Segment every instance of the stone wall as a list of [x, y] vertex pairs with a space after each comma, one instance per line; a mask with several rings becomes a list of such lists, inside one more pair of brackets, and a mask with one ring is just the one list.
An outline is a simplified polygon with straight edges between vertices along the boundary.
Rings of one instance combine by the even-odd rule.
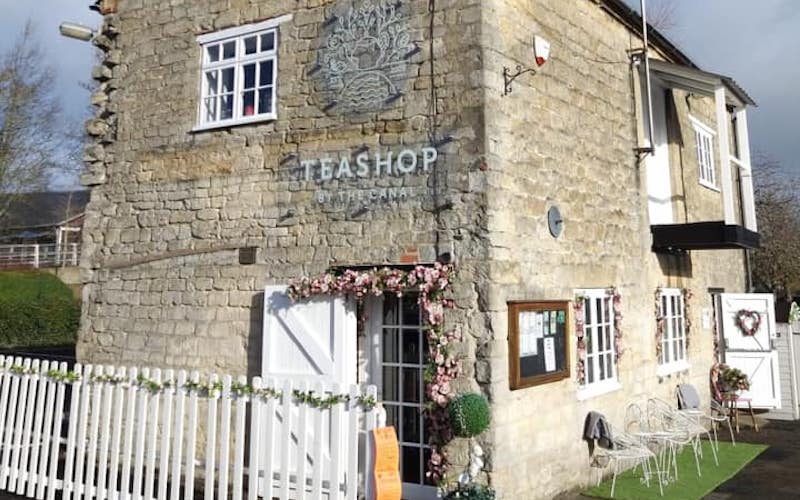
[[[650, 248], [645, 171], [636, 154], [637, 129], [629, 51], [639, 44], [629, 31], [592, 1], [554, 2], [543, 0], [439, 0], [431, 14], [428, 0], [407, 0], [401, 6], [415, 49], [408, 54], [402, 95], [374, 111], [352, 113], [333, 108], [317, 67], [331, 21], [349, 4], [344, 0], [172, 0], [125, 0], [108, 16], [98, 41], [106, 60], [94, 73], [102, 84], [94, 97], [99, 115], [88, 126], [97, 141], [87, 152], [86, 184], [93, 187], [84, 234], [84, 308], [78, 354], [83, 362], [162, 365], [259, 374], [263, 287], [337, 266], [430, 262], [446, 253], [455, 258], [459, 274], [454, 291], [457, 308], [447, 320], [465, 331], [461, 387], [481, 388], [491, 400], [495, 420], [485, 437], [488, 477], [502, 498], [544, 498], [590, 480], [588, 452], [580, 437], [585, 412], [599, 409], [619, 423], [627, 401], [650, 394], [669, 398], [678, 381], [691, 381], [703, 392], [712, 354], [712, 334], [699, 319], [711, 306], [707, 288], [743, 291], [740, 252], [696, 252], [682, 256], [656, 256]], [[621, 390], [579, 402], [575, 378], [514, 392], [508, 386], [507, 301], [572, 298], [574, 289], [611, 287], [621, 291], [625, 353], [619, 364]], [[294, 17], [279, 27], [278, 119], [260, 124], [198, 132], [196, 126], [200, 67], [196, 35], [291, 13]], [[301, 161], [364, 152], [376, 154], [430, 146], [439, 152], [432, 172], [322, 183], [303, 179]], [[693, 287], [690, 370], [665, 378], [656, 377], [654, 293], [657, 286]], [[517, 78], [512, 95], [503, 97], [503, 66], [531, 65], [530, 38], [536, 32], [553, 42], [551, 61], [536, 74]], [[712, 215], [720, 201], [710, 192], [697, 197], [686, 189], [687, 207]], [[561, 208], [566, 228], [558, 240], [549, 236], [545, 213], [553, 204]], [[256, 264], [239, 264], [239, 248], [257, 247]], [[387, 202], [381, 190], [404, 189], [415, 194]], [[693, 147], [684, 146], [686, 179], [691, 178]], [[458, 466], [467, 460], [458, 442], [451, 455]], [[342, 199], [325, 198], [336, 191], [350, 193]], [[694, 143], [684, 125], [684, 141]]]
[[[494, 410], [491, 444], [490, 474], [501, 498], [549, 498], [562, 490], [591, 481], [588, 446], [580, 439], [585, 413], [597, 409], [621, 425], [626, 404], [652, 395], [671, 400], [677, 382], [691, 382], [705, 395], [713, 351], [712, 331], [701, 323], [702, 312], [711, 313], [711, 297], [705, 291], [713, 286], [739, 292], [744, 290], [742, 252], [730, 251], [693, 252], [682, 256], [658, 256], [651, 251], [644, 166], [634, 152], [637, 145], [634, 79], [627, 53], [641, 44], [633, 35], [594, 2], [488, 1], [483, 16], [484, 26], [488, 187], [487, 195], [490, 247], [488, 308], [493, 339], [487, 351], [490, 382], [487, 386]], [[622, 296], [623, 354], [618, 366], [621, 389], [581, 401], [573, 367], [571, 379], [515, 391], [509, 390], [507, 302], [514, 300], [569, 300], [577, 288], [604, 288], [616, 286]], [[689, 358], [691, 369], [666, 377], [656, 376], [654, 293], [658, 286], [693, 288]], [[516, 79], [512, 94], [503, 97], [502, 67], [533, 66], [529, 40], [536, 33], [552, 42], [550, 61], [535, 74]], [[719, 220], [722, 214], [720, 193], [680, 187], [679, 177], [675, 192], [689, 208], [689, 220]], [[683, 108], [678, 107], [683, 133], [683, 145], [674, 145], [683, 156], [684, 185], [697, 184], [693, 135]], [[563, 235], [557, 240], [549, 234], [546, 215], [549, 206], [558, 206], [565, 222]], [[578, 359], [573, 337], [570, 360]]]
[[[327, 105], [318, 66], [332, 18], [345, 14], [350, 1], [181, 1], [129, 0], [119, 3], [117, 14], [108, 15], [97, 43], [105, 52], [105, 62], [93, 72], [102, 85], [92, 100], [98, 105], [97, 118], [87, 125], [97, 140], [87, 151], [89, 166], [84, 182], [93, 188], [84, 240], [85, 306], [78, 352], [82, 361], [161, 364], [179, 367], [214, 368], [239, 373], [260, 374], [261, 291], [265, 285], [286, 283], [291, 278], [320, 272], [332, 266], [389, 264], [404, 261], [432, 262], [441, 254], [455, 255], [460, 271], [458, 322], [482, 325], [475, 287], [477, 263], [484, 260], [482, 211], [484, 175], [479, 167], [483, 148], [479, 60], [479, 1], [440, 6], [432, 16], [425, 0], [402, 2], [401, 11], [413, 48], [406, 56], [406, 72], [397, 83], [403, 94], [378, 110], [349, 114]], [[287, 14], [294, 17], [279, 27], [278, 119], [257, 125], [196, 132], [200, 69], [196, 35]], [[300, 160], [328, 157], [337, 159], [357, 151], [382, 154], [432, 145], [439, 151], [434, 172], [332, 182], [324, 185], [303, 179]], [[247, 266], [238, 264], [237, 248], [258, 247], [257, 264]], [[348, 193], [345, 198], [318, 202], [319, 191]]]

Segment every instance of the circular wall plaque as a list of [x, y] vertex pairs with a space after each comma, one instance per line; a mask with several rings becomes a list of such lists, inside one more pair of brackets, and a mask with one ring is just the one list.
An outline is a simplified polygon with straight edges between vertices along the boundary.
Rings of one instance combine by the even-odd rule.
[[551, 234], [554, 238], [558, 238], [561, 234], [563, 230], [563, 220], [559, 210], [557, 206], [552, 206], [548, 211], [547, 215], [548, 223], [548, 227]]

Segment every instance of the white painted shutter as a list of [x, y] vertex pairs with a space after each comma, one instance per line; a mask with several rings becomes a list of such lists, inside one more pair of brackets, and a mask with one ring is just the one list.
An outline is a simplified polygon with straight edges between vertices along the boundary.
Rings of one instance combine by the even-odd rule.
[[654, 85], [653, 90], [653, 154], [646, 157], [646, 177], [648, 189], [648, 199], [649, 221], [651, 225], [664, 224], [670, 224], [674, 222], [672, 205], [671, 176], [669, 156], [669, 144], [667, 130], [665, 92], [662, 86]]
[[[780, 380], [778, 366], [778, 353], [772, 348], [772, 339], [776, 337], [774, 298], [772, 294], [721, 294], [722, 309], [721, 321], [725, 350], [725, 364], [741, 369], [750, 379], [751, 389], [742, 393], [742, 397], [751, 398], [753, 407], [760, 408], [780, 408]], [[745, 336], [736, 323], [738, 314], [742, 310], [756, 311], [761, 317], [761, 324], [754, 336]]]
[[[286, 294], [286, 286], [269, 286], [265, 288], [262, 357], [262, 376], [265, 380], [273, 378], [283, 381], [289, 379], [296, 386], [299, 382], [322, 383], [329, 388], [333, 383], [340, 384], [340, 392], [347, 392], [351, 384], [357, 383], [357, 322], [354, 301], [339, 297], [322, 297], [304, 300], [293, 303]], [[334, 465], [333, 459], [345, 464], [347, 455], [358, 450], [351, 450], [351, 440], [346, 431], [346, 419], [342, 420], [338, 433], [332, 432], [332, 417], [323, 422], [322, 432], [316, 435], [312, 425], [302, 430], [297, 427], [299, 408], [292, 409], [289, 449], [283, 450], [274, 444], [283, 442], [287, 431], [283, 408], [278, 404], [275, 409], [272, 439], [263, 432], [262, 449], [272, 454], [274, 464], [288, 463], [290, 471], [298, 471], [296, 452], [304, 432], [308, 450], [318, 450], [316, 444], [321, 440], [323, 477], [327, 478]], [[309, 452], [306, 462], [306, 469], [319, 468], [320, 462]], [[283, 458], [284, 451], [288, 451], [288, 459]], [[339, 442], [334, 442], [334, 436], [339, 436]], [[270, 415], [264, 415], [265, 424]], [[258, 467], [263, 470], [263, 463]]]

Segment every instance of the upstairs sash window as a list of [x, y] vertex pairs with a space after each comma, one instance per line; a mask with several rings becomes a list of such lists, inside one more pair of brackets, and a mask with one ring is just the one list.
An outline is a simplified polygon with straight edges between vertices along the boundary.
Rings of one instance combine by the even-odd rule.
[[221, 127], [275, 119], [277, 112], [278, 25], [285, 17], [203, 35], [197, 38], [202, 51], [199, 113], [197, 129]]

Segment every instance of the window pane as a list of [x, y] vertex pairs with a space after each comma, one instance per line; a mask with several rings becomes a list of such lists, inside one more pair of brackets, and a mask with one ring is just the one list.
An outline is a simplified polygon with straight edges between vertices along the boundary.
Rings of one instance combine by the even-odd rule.
[[588, 384], [595, 382], [594, 365], [593, 358], [587, 356], [586, 365], [587, 373], [586, 380]]
[[596, 328], [598, 341], [597, 351], [600, 352], [604, 351], [606, 349], [605, 338], [605, 332], [604, 334], [605, 326], [601, 325]]
[[385, 325], [395, 326], [399, 325], [399, 299], [390, 295], [386, 295], [384, 300], [383, 319]]
[[217, 105], [217, 98], [213, 97], [205, 99], [204, 104], [205, 115], [204, 122], [211, 122], [216, 121], [217, 117], [216, 107]]
[[598, 356], [598, 369], [599, 367], [598, 381], [601, 381], [606, 379], [607, 377], [605, 367], [606, 369], [603, 357], [604, 358], [601, 354], [601, 356]]
[[[423, 450], [423, 470], [427, 471], [427, 465], [430, 460], [432, 452], [428, 447]], [[431, 486], [435, 486], [432, 478], [424, 475], [425, 484]]]
[[261, 51], [269, 51], [274, 50], [275, 46], [275, 36], [273, 32], [272, 32], [261, 35]]
[[404, 442], [420, 443], [421, 439], [420, 428], [420, 409], [417, 407], [402, 407], [403, 420], [402, 424], [403, 428], [402, 434]]
[[222, 56], [224, 60], [231, 59], [235, 57], [236, 49], [236, 41], [231, 41], [223, 44], [223, 56]]
[[420, 395], [421, 391], [420, 382], [421, 382], [420, 375], [420, 370], [417, 368], [403, 368], [402, 390], [403, 402], [412, 403], [420, 403], [421, 401]]
[[392, 363], [398, 363], [400, 358], [399, 355], [399, 332], [395, 329], [388, 329], [383, 331], [383, 362]]
[[228, 93], [233, 92], [234, 88], [234, 68], [225, 68], [221, 70], [222, 86], [221, 93]]
[[402, 299], [403, 326], [416, 326], [420, 325], [420, 308], [416, 296], [407, 296]]
[[403, 336], [402, 353], [403, 363], [419, 365], [421, 364], [420, 350], [420, 344], [421, 338], [420, 331], [415, 329], [416, 330], [403, 330]]
[[244, 48], [245, 54], [252, 54], [257, 52], [257, 48], [258, 38], [254, 36], [250, 37], [244, 39]]
[[387, 418], [387, 426], [392, 426], [396, 428], [394, 429], [399, 429], [400, 422], [399, 421], [399, 408], [394, 405], [384, 405], [386, 410]]
[[218, 73], [215, 69], [214, 71], [209, 71], [205, 73], [206, 77], [206, 89], [207, 95], [212, 96], [218, 94], [218, 87], [219, 81], [218, 77]]
[[267, 61], [262, 61], [260, 64], [260, 69], [259, 86], [272, 85], [274, 82], [274, 60], [269, 60]]
[[258, 110], [259, 114], [274, 113], [273, 101], [272, 88], [270, 87], [259, 89], [259, 103]]
[[612, 378], [614, 375], [614, 367], [613, 362], [614, 364], [613, 355], [610, 353], [606, 355], [606, 362], [607, 368], [606, 370], [607, 378]]
[[208, 47], [207, 47], [206, 51], [207, 55], [207, 60], [210, 62], [215, 62], [219, 60], [220, 53], [220, 49], [219, 45], [213, 45]]
[[242, 107], [242, 116], [251, 116], [255, 114], [255, 91], [251, 90], [243, 92]]
[[402, 481], [410, 483], [419, 484], [421, 483], [422, 476], [421, 471], [422, 469], [420, 448], [416, 447], [408, 447], [404, 446], [402, 449]]
[[220, 118], [222, 120], [228, 119], [232, 118], [233, 114], [233, 94], [229, 94], [221, 97]]
[[255, 87], [256, 75], [256, 64], [248, 64], [243, 66], [244, 80], [244, 89], [251, 89]]
[[383, 392], [383, 399], [387, 401], [399, 401], [399, 369], [392, 367], [383, 367], [383, 378], [382, 382]]

